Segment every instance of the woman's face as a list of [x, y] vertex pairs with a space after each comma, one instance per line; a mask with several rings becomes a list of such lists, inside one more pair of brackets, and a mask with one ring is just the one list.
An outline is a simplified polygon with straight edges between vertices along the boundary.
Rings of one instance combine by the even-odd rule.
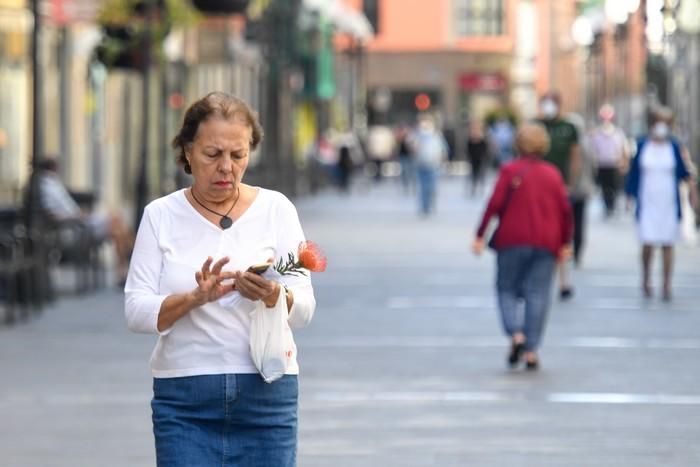
[[226, 119], [219, 117], [211, 117], [200, 124], [194, 140], [186, 154], [189, 162], [197, 191], [212, 201], [222, 201], [235, 195], [249, 162], [250, 148], [252, 129], [243, 121], [239, 118]]
[[479, 122], [472, 122], [469, 126], [469, 133], [472, 138], [479, 138], [483, 137], [484, 132], [483, 129], [483, 125]]
[[657, 118], [653, 123], [650, 128], [650, 133], [652, 138], [659, 141], [663, 141], [667, 139], [670, 135], [671, 129], [671, 120], [662, 118]]

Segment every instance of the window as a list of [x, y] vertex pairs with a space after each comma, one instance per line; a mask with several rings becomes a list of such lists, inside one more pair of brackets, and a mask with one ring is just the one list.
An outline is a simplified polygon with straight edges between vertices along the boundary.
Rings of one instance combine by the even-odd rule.
[[371, 25], [375, 33], [378, 34], [379, 30], [379, 0], [363, 0], [363, 13], [367, 18]]
[[505, 0], [454, 0], [455, 22], [455, 31], [457, 36], [487, 36], [500, 35], [504, 34], [505, 6]]

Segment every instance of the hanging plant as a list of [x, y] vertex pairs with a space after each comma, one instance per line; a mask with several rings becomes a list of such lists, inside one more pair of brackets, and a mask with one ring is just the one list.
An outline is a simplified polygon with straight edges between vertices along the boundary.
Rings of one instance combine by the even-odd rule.
[[215, 15], [220, 14], [220, 15], [235, 14], [244, 14], [248, 8], [249, 0], [192, 0], [192, 3], [200, 12], [211, 15]]
[[153, 3], [148, 6], [148, 0], [106, 0], [100, 9], [98, 16], [98, 22], [102, 26], [103, 36], [95, 51], [95, 58], [109, 68], [140, 69], [144, 64], [145, 56], [143, 46], [148, 24], [147, 14], [150, 6], [153, 17], [151, 19], [151, 40], [153, 57], [162, 57], [162, 43], [173, 27], [183, 27], [194, 23], [199, 17], [196, 11], [192, 9], [187, 0], [149, 0]]

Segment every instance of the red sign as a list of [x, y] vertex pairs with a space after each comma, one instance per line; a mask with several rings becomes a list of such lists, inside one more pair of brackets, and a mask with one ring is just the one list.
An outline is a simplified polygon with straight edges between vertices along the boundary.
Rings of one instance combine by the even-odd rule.
[[501, 91], [506, 89], [506, 80], [501, 74], [495, 73], [466, 73], [459, 76], [459, 83], [460, 89], [468, 91]]
[[45, 2], [42, 8], [42, 14], [48, 14], [52, 22], [57, 25], [62, 26], [73, 23], [80, 22], [89, 22], [94, 21], [97, 16], [100, 5], [100, 3], [92, 0], [49, 0], [47, 10]]

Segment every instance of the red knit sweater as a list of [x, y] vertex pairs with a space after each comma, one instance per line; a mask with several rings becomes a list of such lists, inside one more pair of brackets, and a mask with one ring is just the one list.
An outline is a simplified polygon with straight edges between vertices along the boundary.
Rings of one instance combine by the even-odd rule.
[[482, 238], [492, 217], [499, 217], [499, 224], [492, 245], [496, 250], [517, 246], [527, 246], [547, 249], [557, 256], [561, 248], [572, 240], [573, 229], [573, 220], [571, 207], [563, 180], [555, 166], [536, 157], [524, 156], [502, 167], [495, 187], [477, 232], [477, 237]]

